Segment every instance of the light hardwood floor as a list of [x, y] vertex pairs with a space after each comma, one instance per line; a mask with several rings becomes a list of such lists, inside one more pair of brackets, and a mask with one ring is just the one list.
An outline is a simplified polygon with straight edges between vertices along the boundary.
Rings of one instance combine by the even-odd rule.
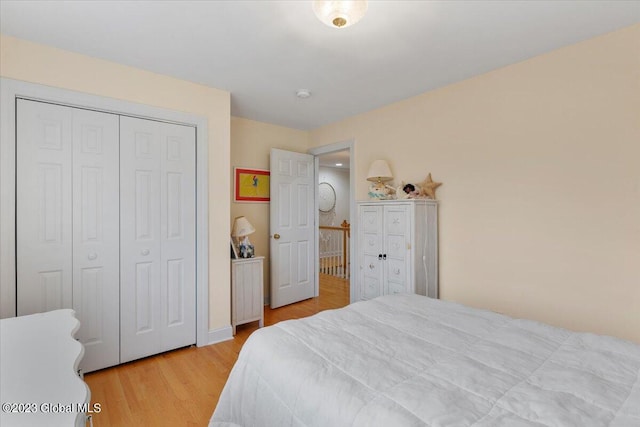
[[[242, 346], [250, 334], [258, 328], [257, 321], [249, 324], [238, 326], [236, 335], [233, 340], [200, 348], [193, 347], [176, 350], [85, 375], [85, 380], [91, 389], [92, 403], [100, 403], [102, 412], [93, 414], [94, 427], [109, 426], [206, 426], [212, 414], [224, 385]], [[306, 317], [321, 311], [346, 306], [349, 301], [349, 281], [321, 275], [319, 297], [276, 309], [265, 308], [265, 325], [271, 325], [283, 320]]]

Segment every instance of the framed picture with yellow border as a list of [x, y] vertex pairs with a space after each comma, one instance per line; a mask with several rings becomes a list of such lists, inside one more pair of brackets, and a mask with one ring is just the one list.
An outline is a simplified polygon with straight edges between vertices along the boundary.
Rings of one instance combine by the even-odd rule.
[[270, 202], [270, 170], [255, 169], [236, 167], [234, 170], [234, 198], [235, 202]]

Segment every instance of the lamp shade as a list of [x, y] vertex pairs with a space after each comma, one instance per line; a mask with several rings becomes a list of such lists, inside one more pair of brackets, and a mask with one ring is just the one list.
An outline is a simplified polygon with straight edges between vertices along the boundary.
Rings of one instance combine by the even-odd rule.
[[250, 222], [243, 216], [235, 218], [233, 227], [232, 232], [232, 237], [243, 237], [251, 234], [256, 231]]
[[375, 160], [371, 165], [368, 172], [367, 176], [367, 180], [374, 182], [384, 182], [392, 180], [393, 176], [389, 167], [388, 163], [384, 160]]
[[314, 12], [320, 21], [333, 28], [344, 28], [354, 24], [362, 18], [367, 10], [368, 6], [367, 0], [314, 0], [313, 7]]

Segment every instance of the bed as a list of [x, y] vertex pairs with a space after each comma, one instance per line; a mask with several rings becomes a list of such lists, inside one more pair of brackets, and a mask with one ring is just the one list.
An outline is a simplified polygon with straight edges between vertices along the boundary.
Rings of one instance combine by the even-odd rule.
[[287, 321], [254, 332], [246, 342], [224, 388], [209, 426], [394, 426], [579, 426], [640, 427], [640, 345], [606, 336], [572, 332], [532, 321], [518, 319], [423, 296], [402, 294], [385, 296], [336, 310], [322, 312], [309, 318]]

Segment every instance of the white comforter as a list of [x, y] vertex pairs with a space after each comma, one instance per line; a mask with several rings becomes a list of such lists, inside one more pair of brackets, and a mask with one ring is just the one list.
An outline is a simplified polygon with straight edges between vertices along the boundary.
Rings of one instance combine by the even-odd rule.
[[640, 426], [640, 346], [610, 337], [576, 333], [531, 321], [513, 319], [494, 313], [470, 308], [457, 304], [415, 295], [394, 295], [354, 304], [343, 309], [324, 312], [309, 318], [284, 322], [256, 331], [246, 342], [233, 369], [211, 420], [210, 426], [381, 426], [388, 427], [411, 426], [612, 426]]

